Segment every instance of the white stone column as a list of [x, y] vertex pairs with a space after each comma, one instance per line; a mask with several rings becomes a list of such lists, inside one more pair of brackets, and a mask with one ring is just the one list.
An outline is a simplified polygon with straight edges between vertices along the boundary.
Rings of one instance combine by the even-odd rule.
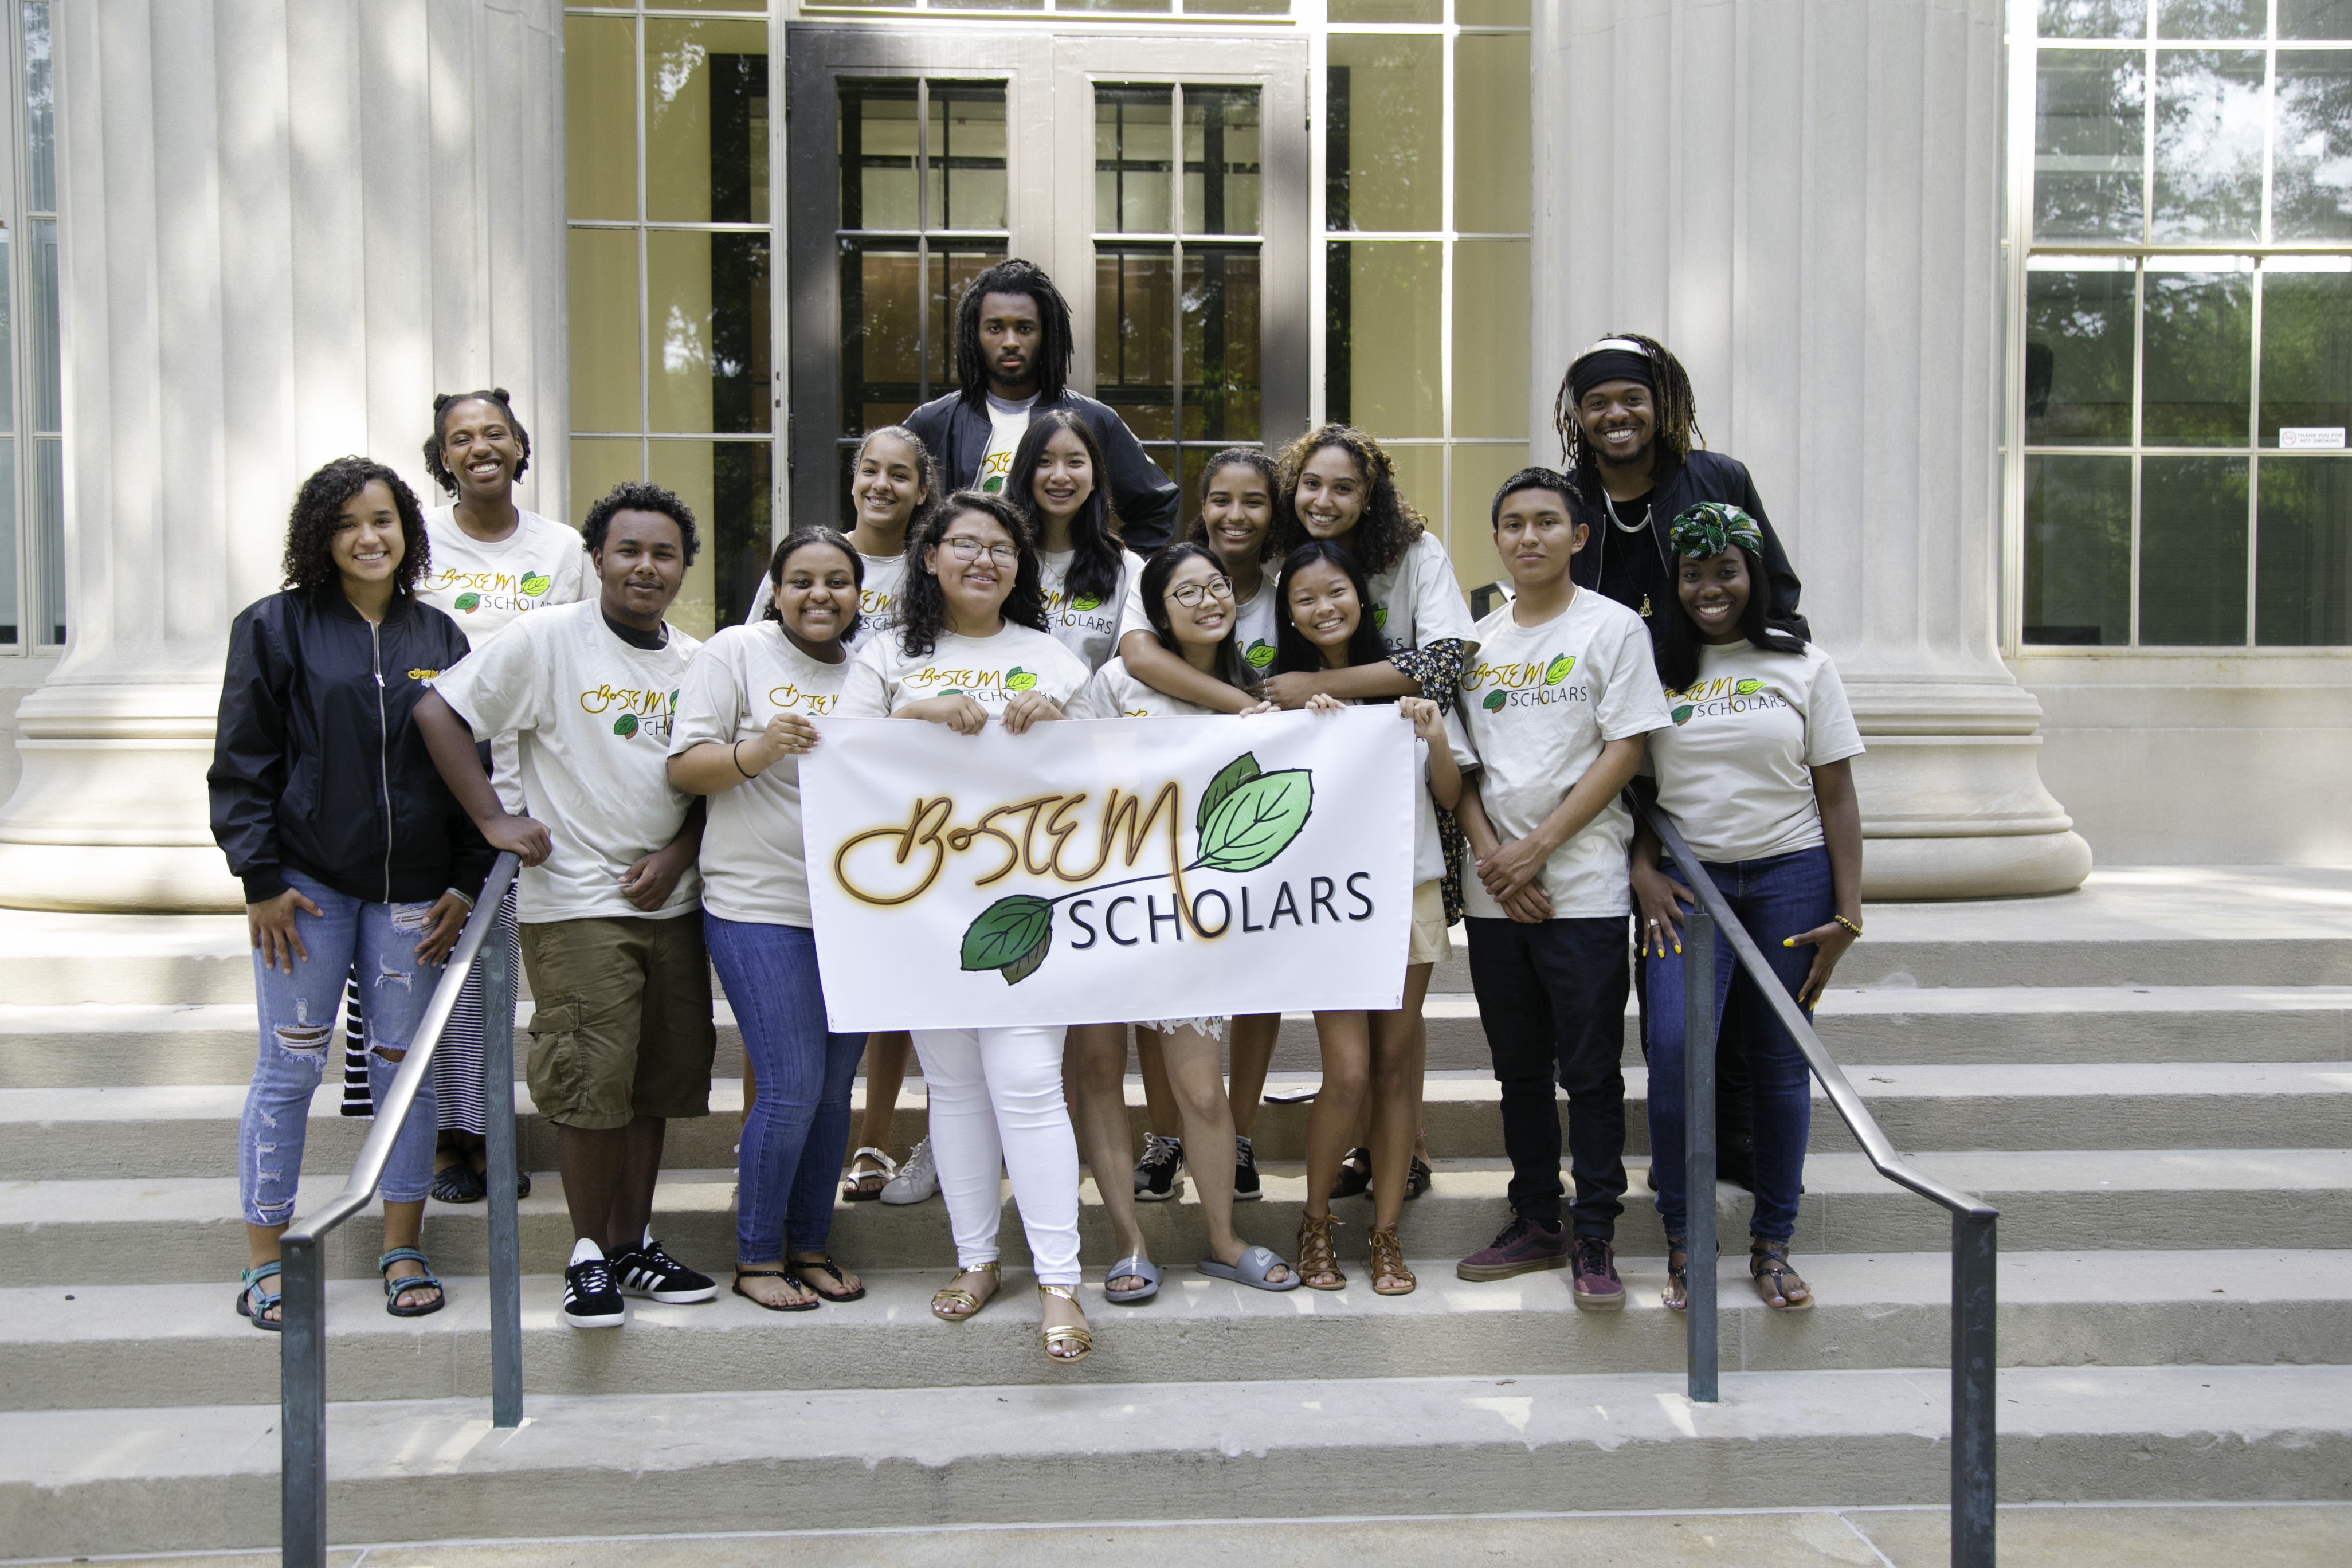
[[1944, 898], [2058, 891], [2087, 875], [2091, 852], [2037, 775], [2040, 708], [1997, 657], [1995, 614], [1999, 532], [2003, 119], [2001, 0], [1536, 0], [1534, 406], [1545, 429], [1558, 380], [1576, 349], [1614, 329], [1645, 331], [1670, 344], [1691, 372], [1706, 444], [1746, 462], [1804, 582], [1803, 607], [1817, 637], [1839, 660], [1870, 751], [1857, 770], [1873, 898]]
[[299, 480], [321, 462], [355, 451], [391, 464], [433, 505], [421, 456], [435, 392], [503, 384], [538, 445], [519, 500], [563, 517], [566, 440], [560, 0], [78, 0], [56, 8], [68, 645], [56, 673], [20, 709], [23, 779], [0, 816], [0, 901], [20, 907], [110, 910], [235, 910], [240, 894], [209, 834], [205, 786], [228, 624], [238, 609], [278, 587], [286, 515]]

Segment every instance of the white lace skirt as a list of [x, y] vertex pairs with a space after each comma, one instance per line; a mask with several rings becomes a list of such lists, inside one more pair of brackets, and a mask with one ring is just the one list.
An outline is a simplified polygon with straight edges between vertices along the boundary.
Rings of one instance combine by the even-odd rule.
[[1213, 1040], [1222, 1043], [1226, 1039], [1230, 1018], [1225, 1016], [1139, 1021], [1137, 1026], [1150, 1029], [1165, 1035], [1190, 1028]]

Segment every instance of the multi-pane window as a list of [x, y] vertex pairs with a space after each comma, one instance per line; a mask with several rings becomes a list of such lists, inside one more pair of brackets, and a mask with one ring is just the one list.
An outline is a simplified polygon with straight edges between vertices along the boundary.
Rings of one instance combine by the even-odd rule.
[[1255, 87], [1097, 83], [1095, 88], [1096, 388], [1185, 495], [1193, 495], [1206, 460], [1223, 447], [1262, 440], [1260, 96]]
[[2314, 646], [2352, 644], [2352, 0], [2042, 0], [2036, 47], [2032, 246], [2024, 282], [2022, 642], [2031, 645], [2172, 647]]
[[705, 544], [670, 616], [694, 636], [743, 618], [768, 561], [774, 492], [773, 415], [779, 395], [772, 360], [769, 61], [771, 29], [763, 9], [751, 16], [663, 15], [659, 5], [575, 11], [566, 16], [566, 121], [572, 494], [575, 522], [618, 479], [650, 479], [677, 491], [696, 511]]
[[16, 85], [16, 122], [7, 142], [14, 152], [0, 180], [0, 646], [13, 650], [62, 645], [66, 637], [62, 529], [63, 466], [53, 86], [48, 0], [27, 0], [13, 8], [7, 37]]
[[1371, 433], [1394, 457], [1401, 490], [1446, 538], [1463, 583], [1480, 585], [1498, 576], [1487, 527], [1489, 499], [1501, 479], [1528, 461], [1530, 56], [1528, 0], [1330, 0], [1324, 115], [1325, 416]]
[[957, 304], [970, 279], [1008, 254], [1006, 97], [1004, 81], [844, 77], [838, 84], [840, 375], [837, 495], [845, 526], [851, 519], [849, 475], [858, 440], [867, 431], [901, 421], [912, 407], [958, 387], [953, 342]]

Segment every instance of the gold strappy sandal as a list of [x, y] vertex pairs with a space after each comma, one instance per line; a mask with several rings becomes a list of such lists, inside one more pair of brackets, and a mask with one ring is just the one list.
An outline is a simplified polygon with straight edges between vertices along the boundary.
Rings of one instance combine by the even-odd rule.
[[[935, 1317], [948, 1322], [962, 1322], [975, 1315], [997, 1293], [992, 1290], [989, 1298], [983, 1299], [966, 1289], [950, 1286], [935, 1292], [930, 1308]], [[960, 1268], [958, 1278], [982, 1273], [998, 1276], [1001, 1288], [1001, 1264], [992, 1261], [984, 1264]], [[961, 1305], [963, 1310], [960, 1311], [942, 1310]]]
[[[1090, 1354], [1093, 1348], [1093, 1337], [1089, 1328], [1076, 1325], [1048, 1325], [1041, 1330], [1042, 1344], [1047, 1358], [1059, 1365], [1074, 1365]], [[1073, 1287], [1040, 1283], [1038, 1287], [1042, 1305], [1045, 1298], [1056, 1298], [1076, 1303], [1077, 1296]], [[1076, 1353], [1061, 1353], [1066, 1348], [1076, 1346]]]

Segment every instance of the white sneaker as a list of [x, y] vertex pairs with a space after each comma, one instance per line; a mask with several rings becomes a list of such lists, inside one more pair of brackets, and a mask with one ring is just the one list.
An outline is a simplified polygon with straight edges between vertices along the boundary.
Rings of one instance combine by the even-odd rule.
[[881, 1190], [878, 1199], [886, 1205], [903, 1205], [921, 1203], [938, 1194], [939, 1183], [929, 1141], [926, 1138], [918, 1143], [894, 1176]]

